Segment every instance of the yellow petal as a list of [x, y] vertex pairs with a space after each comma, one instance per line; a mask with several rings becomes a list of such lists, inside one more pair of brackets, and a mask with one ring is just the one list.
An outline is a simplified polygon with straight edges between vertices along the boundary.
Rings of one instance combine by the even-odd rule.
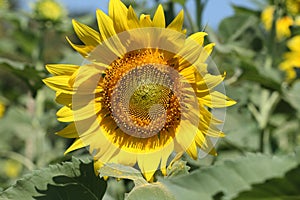
[[141, 27], [152, 27], [152, 22], [150, 16], [150, 15], [141, 14], [140, 17], [140, 23]]
[[196, 160], [198, 156], [197, 147], [195, 142], [192, 142], [190, 146], [188, 147], [187, 152], [189, 155], [190, 156], [195, 160]]
[[56, 95], [55, 101], [60, 104], [65, 105], [70, 105], [72, 102], [72, 96], [73, 95], [60, 92], [57, 92]]
[[137, 160], [138, 158], [138, 165], [143, 174], [147, 181], [150, 181], [152, 178], [154, 174], [158, 168], [161, 159], [161, 155], [160, 151], [156, 152], [147, 154], [139, 154]]
[[63, 137], [68, 138], [77, 138], [78, 136], [78, 132], [77, 134], [75, 123], [70, 123], [69, 125], [62, 130], [57, 132], [56, 134]]
[[129, 7], [127, 17], [128, 23], [127, 21], [129, 29], [133, 29], [140, 28], [139, 20], [138, 19], [136, 14], [134, 10], [130, 5]]
[[214, 88], [220, 84], [224, 80], [226, 73], [222, 74], [224, 75], [218, 75], [204, 74], [206, 75], [202, 78], [200, 74], [196, 74], [196, 78], [197, 92], [206, 92]]
[[102, 108], [100, 103], [95, 104], [95, 102], [93, 98], [88, 104], [82, 107], [80, 106], [82, 105], [75, 105], [73, 102], [73, 112], [72, 112], [74, 116], [74, 121], [78, 121], [86, 119], [93, 117], [97, 118], [96, 117], [97, 114], [101, 109]]
[[101, 36], [105, 42], [106, 47], [110, 49], [112, 52], [116, 54], [116, 56], [121, 57], [125, 54], [126, 50], [122, 44], [120, 40], [116, 35], [116, 30], [115, 32], [114, 25], [112, 19], [108, 16], [102, 11], [98, 9], [96, 13], [97, 14], [97, 18], [98, 24], [100, 30]]
[[72, 22], [74, 29], [77, 35], [81, 41], [85, 44], [89, 46], [93, 46], [96, 47], [100, 42], [101, 44], [100, 35], [97, 31], [96, 31], [88, 26], [84, 24], [80, 23], [73, 19]]
[[[104, 142], [102, 145], [98, 144], [98, 149], [100, 145], [100, 148], [97, 153], [91, 152], [92, 153], [93, 153], [94, 158], [101, 160], [104, 163], [111, 163], [113, 160], [115, 155], [117, 156], [120, 149], [115, 146], [116, 145], [111, 144], [111, 142], [106, 142], [104, 147]], [[91, 144], [97, 142], [94, 137], [90, 137], [91, 140], [94, 140], [90, 142], [87, 144]], [[86, 144], [86, 139], [84, 141]]]
[[295, 36], [287, 42], [287, 46], [288, 46], [290, 50], [295, 51], [299, 51], [300, 53], [300, 35], [296, 35], [298, 36]]
[[168, 26], [167, 28], [181, 32], [182, 30], [182, 28], [184, 20], [184, 12], [182, 9], [177, 16], [175, 18]]
[[204, 32], [199, 32], [195, 33], [188, 37], [198, 43], [200, 46], [203, 46], [205, 36], [209, 35], [208, 34]]
[[204, 148], [207, 147], [207, 143], [205, 135], [199, 130], [196, 135], [195, 137], [195, 141], [198, 147], [199, 146], [200, 148]]
[[199, 99], [200, 102], [207, 106], [211, 108], [220, 108], [230, 106], [235, 104], [236, 102], [225, 95], [217, 91], [213, 91], [208, 94], [207, 95], [200, 98]]
[[202, 134], [209, 136], [218, 138], [220, 137], [224, 137], [225, 135], [224, 133], [219, 130], [216, 126], [209, 123], [209, 121], [203, 121], [201, 118], [201, 121], [198, 126], [198, 130], [201, 131]]
[[77, 93], [76, 92], [77, 97], [81, 97], [78, 95], [84, 95], [89, 94], [91, 95], [102, 91], [103, 90], [98, 84], [99, 80], [101, 80], [102, 74], [106, 68], [98, 65], [83, 65], [85, 66], [81, 66], [80, 70], [77, 70], [69, 79], [69, 85], [73, 87], [73, 88]]
[[[97, 176], [99, 175], [99, 169], [104, 166], [104, 163], [102, 161], [98, 160], [94, 160], [94, 171]], [[107, 175], [106, 177], [102, 177], [105, 179], [108, 179]]]
[[114, 23], [114, 27], [117, 33], [119, 33], [128, 30], [127, 19], [127, 14], [128, 10], [124, 4], [119, 0], [110, 0], [109, 7], [109, 15], [111, 19], [112, 19]]
[[61, 64], [48, 64], [45, 66], [48, 72], [54, 75], [71, 75], [80, 67], [77, 65]]
[[75, 150], [85, 147], [87, 145], [83, 145], [85, 144], [80, 140], [82, 139], [77, 138], [79, 139], [76, 139], [74, 143], [66, 150], [64, 154], [66, 155], [68, 153]]
[[217, 156], [217, 153], [215, 147], [214, 149], [214, 145], [209, 138], [206, 137], [206, 145], [201, 147], [200, 147], [203, 152], [204, 150], [204, 152], [214, 156]]
[[70, 122], [74, 121], [74, 119], [73, 112], [71, 108], [67, 106], [62, 107], [61, 110], [60, 108], [56, 114], [57, 115], [57, 119], [62, 122]]
[[205, 48], [198, 44], [201, 42], [200, 40], [196, 41], [195, 39], [197, 35], [195, 35], [195, 36], [187, 38], [183, 46], [178, 53], [180, 69], [183, 69], [192, 65], [190, 64], [201, 67], [202, 64], [204, 64], [203, 59], [205, 59], [209, 56], [206, 55], [209, 55], [209, 47], [211, 47], [211, 45], [207, 45]]
[[214, 43], [211, 43], [209, 44], [204, 47], [198, 60], [198, 62], [204, 63], [211, 54], [215, 45]]
[[276, 20], [276, 31], [277, 39], [280, 40], [286, 37], [290, 37], [291, 35], [290, 25], [291, 26], [292, 26], [294, 22], [293, 23], [293, 18], [292, 18], [289, 16], [285, 16]]
[[136, 164], [137, 159], [137, 155], [134, 153], [130, 153], [122, 150], [110, 161], [114, 162], [119, 163], [124, 165], [133, 166]]
[[153, 18], [153, 23], [154, 27], [166, 28], [165, 27], [165, 20], [164, 11], [162, 5], [160, 4], [157, 9]]
[[198, 127], [192, 125], [195, 124], [189, 120], [192, 120], [188, 118], [186, 119], [184, 119], [182, 118], [177, 134], [175, 138], [175, 142], [176, 142], [174, 147], [176, 152], [185, 152], [191, 145], [194, 141], [194, 139], [198, 129]]
[[182, 81], [186, 82], [195, 83], [195, 70], [194, 66], [190, 66], [189, 67], [182, 69], [179, 73], [182, 77], [181, 76], [182, 80]]
[[111, 37], [115, 35], [116, 35], [116, 33], [114, 29], [114, 25], [112, 19], [108, 16], [101, 10], [97, 9], [96, 13], [98, 24], [99, 29], [101, 34], [101, 38], [102, 36], [103, 40], [106, 40]]
[[173, 152], [174, 148], [174, 144], [173, 139], [170, 144], [162, 149], [161, 155], [161, 159], [160, 168], [163, 175], [167, 175], [167, 169], [166, 171], [167, 163], [168, 159], [172, 152]]
[[92, 52], [94, 50], [95, 46], [87, 45], [79, 45], [73, 44], [69, 38], [67, 36], [66, 39], [68, 42], [72, 47], [72, 48], [82, 55], [83, 57], [87, 57], [91, 51]]
[[44, 79], [43, 78], [43, 82], [50, 88], [56, 91], [63, 92], [67, 94], [73, 94], [74, 92], [72, 88], [71, 86], [70, 88], [69, 82], [70, 76], [53, 76], [55, 77], [51, 77]]

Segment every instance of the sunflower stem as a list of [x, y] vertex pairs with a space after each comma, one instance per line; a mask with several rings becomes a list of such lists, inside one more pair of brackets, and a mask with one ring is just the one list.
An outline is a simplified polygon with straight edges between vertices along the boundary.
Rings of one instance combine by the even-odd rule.
[[188, 22], [189, 22], [191, 29], [192, 32], [194, 33], [198, 31], [198, 28], [195, 24], [192, 18], [190, 13], [187, 8], [185, 4], [184, 3], [183, 8], [186, 14]]
[[200, 0], [195, 0], [196, 8], [196, 23], [198, 27], [198, 29], [199, 31], [202, 27], [202, 21], [203, 11], [208, 1], [209, 0], [204, 0], [203, 2]]

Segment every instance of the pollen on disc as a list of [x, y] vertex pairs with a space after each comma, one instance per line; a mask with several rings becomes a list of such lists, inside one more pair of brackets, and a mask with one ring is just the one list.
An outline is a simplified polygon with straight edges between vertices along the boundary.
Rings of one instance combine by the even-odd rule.
[[119, 128], [120, 128], [126, 133], [136, 137], [145, 138], [153, 136], [166, 129], [166, 128], [179, 123], [180, 116], [180, 109], [178, 101], [174, 94], [175, 84], [174, 77], [158, 65], [152, 64], [145, 65], [136, 67], [126, 73], [121, 79], [115, 87], [112, 93], [111, 102], [111, 106], [112, 116]]

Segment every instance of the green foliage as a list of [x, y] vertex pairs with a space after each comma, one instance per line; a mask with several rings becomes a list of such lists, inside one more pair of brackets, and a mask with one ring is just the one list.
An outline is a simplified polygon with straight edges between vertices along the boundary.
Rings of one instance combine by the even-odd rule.
[[299, 112], [300, 112], [300, 103], [299, 105], [300, 99], [300, 92], [299, 94], [300, 88], [300, 82], [298, 81], [293, 84], [293, 86], [289, 89], [291, 90], [286, 90], [285, 93], [285, 98], [291, 105], [292, 106]]
[[173, 194], [169, 192], [167, 188], [163, 185], [160, 183], [155, 183], [153, 184], [149, 184], [135, 187], [127, 196], [125, 199], [128, 200], [137, 200], [141, 199], [141, 197], [146, 200], [158, 199], [163, 200], [175, 200], [175, 198]]
[[109, 176], [117, 178], [128, 179], [133, 180], [136, 186], [137, 185], [142, 185], [147, 184], [147, 183], [140, 172], [138, 170], [128, 166], [125, 166], [113, 163], [108, 163], [110, 164], [107, 164], [101, 168], [100, 168], [99, 172], [101, 177], [105, 176]]
[[45, 200], [56, 199], [102, 199], [103, 196], [106, 189], [106, 182], [102, 179], [98, 178], [93, 171], [93, 166], [92, 162], [84, 162], [73, 157], [72, 162], [67, 162], [60, 164], [52, 165], [47, 168], [39, 170], [34, 171], [30, 174], [21, 179], [13, 186], [9, 188], [0, 194], [0, 198], [7, 199], [22, 199], [26, 200], [33, 199]]
[[241, 192], [250, 189], [253, 184], [261, 183], [269, 179], [277, 177], [282, 177], [287, 172], [297, 166], [296, 156], [276, 157], [267, 156], [259, 154], [250, 154], [244, 157], [229, 161], [228, 160], [210, 167], [197, 170], [188, 175], [172, 178], [164, 179], [160, 179], [161, 183], [166, 186], [177, 199], [203, 199], [208, 200], [218, 196], [218, 199], [231, 199], [236, 196]]
[[165, 186], [160, 183], [156, 183], [150, 184], [144, 179], [141, 173], [137, 170], [131, 167], [121, 165], [117, 164], [107, 164], [99, 170], [101, 178], [103, 176], [108, 176], [112, 177], [132, 180], [134, 182], [135, 186], [131, 191], [131, 192], [125, 195], [125, 199], [128, 200], [137, 200], [141, 198], [142, 195], [144, 199], [156, 199], [169, 200], [173, 200], [175, 199], [173, 195], [169, 192]]
[[187, 166], [187, 162], [186, 161], [178, 160], [174, 162], [175, 163], [170, 164], [167, 170], [167, 176], [170, 177], [182, 175], [189, 174], [189, 170], [190, 168], [191, 167]]
[[299, 189], [300, 181], [300, 166], [296, 167], [298, 168], [293, 169], [286, 173], [284, 177], [280, 178], [274, 178], [260, 184], [256, 184], [252, 186], [251, 190], [240, 193], [238, 197], [233, 200], [254, 200], [258, 199], [273, 200], [293, 200], [300, 199], [300, 193]]

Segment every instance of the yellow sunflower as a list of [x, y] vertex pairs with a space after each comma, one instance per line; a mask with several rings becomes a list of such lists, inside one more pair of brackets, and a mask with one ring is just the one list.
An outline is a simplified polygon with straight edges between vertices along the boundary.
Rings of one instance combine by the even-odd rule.
[[300, 35], [297, 35], [289, 40], [287, 43], [287, 45], [290, 50], [290, 52], [285, 53], [284, 57], [284, 61], [280, 64], [280, 69], [286, 72], [286, 75], [287, 81], [291, 81], [295, 79], [297, 76], [297, 71], [299, 71], [300, 69]]
[[[278, 40], [283, 40], [281, 39], [289, 37], [291, 36], [291, 32], [290, 27], [291, 26], [294, 24], [294, 21], [292, 17], [288, 16], [283, 16], [279, 18], [278, 18], [275, 23], [276, 31], [276, 36]], [[272, 27], [272, 25], [274, 18], [275, 10], [275, 6], [267, 6], [263, 11], [261, 15], [261, 19], [264, 26], [267, 31], [270, 31]]]
[[34, 6], [34, 10], [37, 18], [40, 19], [45, 20], [56, 21], [60, 20], [64, 17], [66, 12], [62, 5], [54, 0], [40, 0], [36, 2]]
[[290, 37], [291, 36], [291, 32], [290, 28], [293, 24], [294, 23], [292, 18], [288, 16], [285, 16], [281, 18], [276, 21], [276, 35], [279, 40], [283, 39], [284, 38]]
[[273, 20], [273, 16], [275, 11], [275, 7], [273, 6], [268, 6], [262, 11], [261, 15], [261, 19], [264, 26], [267, 31], [270, 31], [272, 27]]
[[195, 159], [206, 153], [216, 154], [213, 147], [218, 137], [224, 136], [221, 130], [222, 123], [219, 109], [235, 104], [235, 102], [216, 89], [222, 89], [222, 84], [225, 74], [214, 73], [215, 67], [209, 56], [213, 49], [214, 44], [208, 44], [203, 47], [204, 38], [207, 34], [203, 32], [196, 33], [187, 38], [182, 28], [184, 14], [182, 10], [171, 23], [166, 26], [163, 7], [159, 5], [153, 17], [143, 14], [138, 18], [132, 6], [128, 8], [119, 0], [111, 0], [109, 4], [109, 16], [98, 9], [96, 13], [99, 29], [99, 33], [88, 26], [73, 20], [74, 30], [84, 45], [75, 45], [67, 38], [72, 47], [86, 59], [83, 65], [52, 64], [46, 66], [47, 70], [55, 76], [44, 79], [45, 84], [56, 91], [56, 101], [64, 106], [57, 112], [58, 120], [64, 122], [71, 122], [68, 126], [56, 134], [68, 138], [76, 138], [75, 142], [67, 149], [66, 153], [87, 146], [94, 159], [94, 167], [96, 172], [107, 163], [117, 163], [129, 166], [135, 166], [139, 168], [149, 182], [158, 168], [165, 174], [167, 165], [173, 152], [177, 153], [178, 157], [185, 152]]

